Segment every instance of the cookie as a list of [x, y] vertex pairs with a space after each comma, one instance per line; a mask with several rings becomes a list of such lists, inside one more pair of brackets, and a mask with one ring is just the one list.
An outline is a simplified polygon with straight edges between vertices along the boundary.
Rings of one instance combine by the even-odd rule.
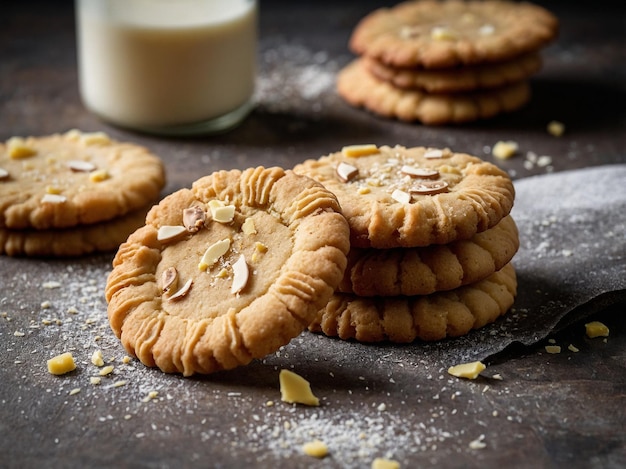
[[132, 232], [144, 225], [146, 215], [151, 205], [120, 217], [103, 222], [62, 229], [38, 230], [31, 229], [23, 230], [13, 230], [5, 228], [0, 228], [0, 254], [13, 256], [48, 257], [70, 257], [105, 252], [113, 252], [125, 241]]
[[531, 53], [504, 62], [481, 64], [473, 66], [457, 67], [446, 69], [404, 68], [391, 67], [370, 58], [364, 58], [364, 63], [367, 70], [378, 79], [389, 83], [398, 88], [405, 89], [418, 89], [430, 93], [453, 93], [470, 91], [480, 89], [496, 88], [526, 80], [541, 69], [542, 62], [541, 57], [538, 53]]
[[453, 289], [482, 280], [509, 263], [519, 248], [518, 230], [512, 218], [508, 215], [493, 228], [477, 234], [468, 240], [455, 241], [446, 245], [433, 245], [421, 248], [367, 249], [352, 248], [348, 255], [348, 264], [342, 281], [337, 288], [338, 292], [353, 293], [362, 297], [370, 296], [427, 295], [437, 291], [444, 291]]
[[182, 189], [166, 197], [148, 213], [145, 226], [133, 233], [117, 252], [105, 290], [111, 327], [128, 351], [148, 366], [157, 366], [165, 372], [179, 372], [186, 376], [234, 368], [273, 352], [306, 329], [333, 292], [343, 275], [349, 243], [349, 228], [334, 195], [312, 179], [278, 168], [258, 168], [244, 170], [220, 171], [195, 181], [190, 189]]
[[165, 183], [164, 168], [160, 159], [141, 146], [114, 141], [102, 133], [84, 133], [74, 130], [66, 133], [41, 137], [13, 138], [0, 145], [0, 228], [13, 229], [40, 229], [65, 228], [107, 221], [139, 209], [157, 199]]
[[416, 247], [447, 243], [469, 238], [494, 226], [511, 211], [514, 200], [514, 187], [507, 173], [492, 164], [471, 155], [444, 150], [421, 147], [412, 148], [366, 145], [355, 145], [315, 160], [308, 160], [296, 166], [293, 171], [316, 179], [336, 195], [350, 226], [352, 247], [385, 249], [400, 247]]
[[419, 121], [426, 125], [458, 124], [495, 117], [500, 114], [517, 110], [526, 104], [530, 98], [530, 87], [527, 82], [522, 81], [496, 88], [458, 93], [428, 93], [417, 89], [407, 90], [398, 88], [389, 83], [378, 79], [368, 72], [362, 59], [357, 59], [344, 67], [339, 73], [337, 79], [337, 93], [350, 104], [356, 107], [361, 107], [381, 116], [409, 122]]
[[388, 341], [398, 343], [408, 343], [416, 340], [429, 341], [441, 340], [447, 337], [459, 337], [493, 322], [507, 311], [513, 305], [517, 287], [516, 275], [512, 264], [508, 264], [503, 268], [482, 281], [445, 292], [438, 292], [431, 295], [408, 297], [379, 297], [365, 298], [343, 293], [335, 293], [323, 310], [319, 313], [317, 319], [308, 327], [311, 331], [324, 333], [329, 336], [336, 336], [344, 340], [353, 339], [362, 342], [375, 342]]
[[508, 60], [525, 53], [536, 51], [550, 43], [558, 33], [558, 19], [543, 7], [526, 2], [517, 2], [502, 0], [416, 0], [401, 3], [391, 8], [381, 8], [369, 14], [358, 23], [351, 36], [349, 46], [355, 54], [367, 56], [394, 67], [444, 68]]

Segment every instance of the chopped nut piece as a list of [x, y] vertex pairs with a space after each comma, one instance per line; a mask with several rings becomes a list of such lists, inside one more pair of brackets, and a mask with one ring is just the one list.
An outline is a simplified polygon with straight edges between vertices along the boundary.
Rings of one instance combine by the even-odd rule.
[[342, 151], [343, 156], [350, 157], [355, 157], [366, 156], [378, 153], [379, 151], [375, 144], [359, 144], [355, 145], [343, 146]]
[[9, 173], [6, 169], [2, 168], [0, 168], [0, 180], [6, 179], [9, 177]]
[[230, 239], [227, 238], [216, 242], [207, 248], [198, 266], [200, 270], [204, 271], [208, 268], [215, 264], [220, 257], [226, 253], [229, 249], [231, 244]]
[[562, 136], [565, 130], [565, 127], [563, 123], [556, 121], [552, 121], [548, 123], [547, 128], [548, 133], [556, 137], [558, 137]]
[[449, 28], [440, 26], [438, 26], [431, 29], [431, 37], [436, 40], [454, 40], [458, 37]]
[[336, 168], [336, 172], [340, 180], [344, 182], [348, 182], [356, 177], [359, 173], [358, 169], [354, 166], [344, 162], [340, 162]]
[[192, 233], [196, 232], [204, 226], [206, 217], [206, 212], [201, 206], [195, 206], [184, 209], [183, 214], [183, 224], [188, 232]]
[[20, 137], [11, 137], [6, 143], [7, 147], [7, 151], [9, 158], [14, 159], [18, 159], [27, 158], [33, 156], [37, 153], [36, 149], [28, 145], [24, 139]]
[[492, 154], [497, 158], [502, 159], [507, 159], [515, 155], [519, 148], [517, 142], [513, 141], [498, 141], [494, 146], [492, 150]]
[[242, 232], [247, 235], [252, 235], [257, 233], [256, 227], [253, 219], [251, 218], [247, 218], [242, 225]]
[[231, 289], [231, 294], [236, 294], [240, 292], [247, 284], [249, 276], [249, 270], [243, 253], [239, 258], [233, 265], [233, 271], [234, 275], [232, 284]]
[[428, 178], [436, 178], [439, 176], [439, 172], [433, 169], [419, 168], [407, 165], [403, 165], [401, 169], [401, 173], [405, 174], [411, 177]]
[[398, 202], [404, 204], [408, 204], [411, 202], [411, 198], [410, 194], [401, 190], [397, 189], [392, 192], [391, 197]]
[[89, 133], [82, 133], [80, 138], [83, 144], [88, 145], [86, 146], [93, 145], [106, 145], [111, 143], [110, 137], [105, 133], [103, 132], [93, 132]]
[[90, 173], [89, 178], [91, 182], [101, 182], [106, 180], [110, 178], [110, 175], [107, 170], [104, 169], [100, 170], [94, 171]]
[[434, 195], [442, 193], [448, 192], [448, 183], [444, 181], [422, 181], [415, 184], [409, 189], [412, 194], [425, 195]]
[[380, 458], [375, 458], [372, 462], [371, 469], [400, 469], [400, 463], [397, 461], [388, 459]]
[[189, 291], [191, 288], [193, 282], [192, 279], [188, 279], [186, 283], [175, 293], [168, 298], [172, 301], [175, 301], [180, 299], [184, 297]]
[[213, 220], [220, 223], [229, 223], [233, 220], [235, 212], [235, 205], [227, 205], [223, 202], [218, 200], [211, 200], [208, 204]]
[[174, 240], [182, 234], [187, 232], [187, 230], [184, 226], [178, 225], [165, 225], [160, 227], [159, 228], [157, 234], [157, 240], [165, 242]]
[[592, 321], [592, 322], [585, 324], [586, 334], [589, 338], [604, 337], [609, 337], [609, 329], [606, 325], [601, 322], [597, 321]]
[[479, 361], [467, 363], [453, 366], [448, 369], [448, 373], [454, 376], [462, 378], [476, 379], [479, 375], [486, 367], [483, 363]]
[[169, 267], [163, 272], [162, 277], [162, 288], [161, 286], [162, 291], [166, 293], [176, 290], [178, 286], [178, 270], [174, 267]]
[[112, 373], [114, 369], [114, 366], [110, 365], [108, 365], [100, 370], [99, 374], [100, 376], [104, 376], [108, 375]]
[[483, 449], [486, 447], [486, 443], [484, 442], [484, 438], [485, 438], [484, 434], [481, 434], [478, 438], [470, 442], [468, 446], [472, 449]]
[[72, 171], [79, 172], [90, 172], [95, 170], [96, 166], [92, 163], [87, 161], [77, 160], [72, 160], [67, 163], [67, 165]]
[[443, 158], [444, 154], [443, 150], [437, 149], [430, 149], [425, 152], [423, 156], [427, 159], [438, 159]]
[[319, 399], [312, 393], [309, 382], [299, 375], [286, 369], [280, 371], [279, 377], [281, 397], [282, 402], [293, 403], [298, 403], [313, 406], [319, 406]]
[[572, 352], [576, 353], [580, 351], [577, 347], [572, 344], [571, 344], [569, 345], [568, 346], [568, 350], [570, 350]]
[[323, 458], [328, 455], [328, 448], [326, 444], [319, 440], [316, 440], [305, 443], [302, 447], [302, 450], [306, 455], [319, 458]]
[[47, 361], [47, 366], [49, 373], [56, 375], [61, 375], [67, 373], [76, 369], [76, 365], [73, 357], [70, 351], [56, 356], [52, 358]]
[[561, 351], [561, 347], [557, 345], [546, 345], [545, 347], [545, 351], [550, 354], [559, 354]]
[[67, 199], [65, 196], [56, 194], [51, 194], [47, 193], [42, 197], [41, 202], [43, 203], [47, 203], [58, 204], [63, 203], [67, 201]]
[[91, 360], [92, 364], [96, 366], [101, 367], [104, 365], [104, 361], [103, 357], [102, 352], [101, 350], [96, 350], [92, 355]]

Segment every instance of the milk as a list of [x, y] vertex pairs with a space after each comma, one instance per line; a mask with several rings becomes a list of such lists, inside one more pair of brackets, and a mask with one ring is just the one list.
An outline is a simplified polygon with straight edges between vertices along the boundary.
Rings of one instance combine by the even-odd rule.
[[220, 127], [219, 121], [231, 126], [248, 113], [254, 89], [257, 31], [257, 9], [255, 1], [245, 0], [76, 0], [80, 91], [85, 106], [106, 120], [122, 126], [147, 130], [183, 129], [205, 123]]

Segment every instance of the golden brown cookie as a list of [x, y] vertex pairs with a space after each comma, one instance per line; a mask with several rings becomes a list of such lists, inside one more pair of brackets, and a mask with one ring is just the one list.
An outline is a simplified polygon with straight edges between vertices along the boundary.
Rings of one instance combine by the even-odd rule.
[[278, 168], [258, 168], [244, 170], [221, 171], [197, 180], [190, 189], [182, 189], [168, 196], [149, 212], [145, 226], [133, 233], [117, 252], [106, 288], [110, 324], [126, 349], [148, 366], [157, 366], [165, 372], [179, 372], [186, 376], [234, 368], [273, 352], [303, 331], [327, 301], [343, 275], [349, 243], [349, 229], [335, 196], [312, 179]]
[[455, 93], [483, 89], [496, 88], [525, 80], [541, 69], [542, 62], [539, 53], [530, 53], [504, 62], [481, 64], [473, 66], [459, 67], [444, 69], [404, 68], [391, 67], [375, 60], [370, 58], [365, 58], [364, 63], [367, 70], [374, 76], [380, 80], [388, 82], [396, 87], [404, 89], [418, 89], [430, 93]]
[[414, 247], [442, 244], [469, 238], [494, 226], [511, 211], [514, 200], [514, 187], [509, 176], [495, 165], [470, 155], [444, 150], [421, 147], [412, 148], [366, 145], [367, 152], [358, 152], [359, 145], [346, 147], [342, 151], [297, 165], [293, 171], [316, 179], [336, 195], [350, 226], [352, 247], [385, 249], [399, 247]]
[[309, 326], [310, 330], [346, 340], [353, 339], [362, 342], [374, 342], [387, 341], [399, 343], [408, 343], [416, 340], [431, 341], [460, 336], [491, 323], [506, 312], [514, 303], [517, 286], [515, 271], [510, 263], [484, 280], [449, 291], [411, 297], [380, 297], [364, 298], [348, 294], [335, 293], [324, 309], [318, 315], [317, 319]]
[[165, 183], [163, 162], [144, 148], [133, 144], [114, 141], [102, 132], [84, 133], [74, 130], [66, 133], [42, 137], [12, 138], [5, 143], [0, 143], [0, 227], [11, 229], [42, 229], [63, 228], [106, 221], [139, 209], [158, 198]]
[[556, 37], [558, 30], [558, 19], [543, 7], [526, 2], [516, 2], [504, 0], [415, 0], [401, 3], [391, 8], [381, 8], [364, 17], [355, 28], [350, 39], [350, 48], [357, 54], [367, 56], [396, 67], [408, 67], [443, 68], [507, 60], [527, 52], [536, 51], [549, 43]]
[[352, 248], [348, 255], [348, 264], [342, 281], [337, 288], [338, 292], [351, 293], [364, 297], [368, 296], [427, 295], [437, 291], [444, 291], [453, 289], [482, 280], [509, 263], [519, 248], [518, 230], [512, 218], [508, 215], [494, 227], [478, 234], [467, 240], [456, 241], [445, 245], [434, 245], [418, 248], [374, 249], [364, 249]]
[[496, 88], [458, 93], [429, 93], [416, 89], [410, 90], [400, 89], [385, 81], [380, 80], [369, 73], [361, 59], [356, 59], [340, 71], [337, 80], [337, 93], [350, 104], [356, 107], [362, 107], [378, 115], [410, 122], [419, 121], [426, 125], [458, 124], [495, 117], [500, 114], [517, 110], [527, 103], [530, 98], [530, 87], [527, 82], [522, 81]]
[[125, 241], [132, 232], [145, 224], [145, 217], [152, 205], [117, 218], [103, 222], [62, 229], [36, 230], [32, 229], [22, 230], [13, 230], [5, 228], [0, 228], [0, 253], [12, 256], [53, 257], [70, 257], [102, 252], [108, 252], [117, 250], [121, 243]]

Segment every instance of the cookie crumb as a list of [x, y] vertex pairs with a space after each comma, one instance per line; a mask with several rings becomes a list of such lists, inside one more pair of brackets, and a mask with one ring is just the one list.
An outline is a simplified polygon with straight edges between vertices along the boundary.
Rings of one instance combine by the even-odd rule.
[[372, 462], [371, 469], [400, 469], [400, 464], [398, 461], [389, 459], [381, 458], [375, 458]]
[[514, 141], [498, 141], [494, 146], [492, 150], [492, 155], [500, 159], [506, 159], [510, 158], [516, 154], [519, 148], [518, 143]]
[[289, 403], [297, 403], [312, 406], [319, 406], [319, 399], [312, 393], [309, 382], [299, 375], [286, 369], [280, 370], [279, 378], [281, 397], [281, 401]]
[[484, 442], [484, 438], [485, 438], [484, 434], [481, 434], [478, 438], [474, 440], [469, 443], [469, 448], [472, 449], [483, 449], [486, 447], [486, 443]]
[[328, 449], [327, 445], [323, 442], [319, 440], [314, 440], [304, 444], [302, 447], [303, 452], [308, 455], [318, 458], [325, 458], [328, 454]]
[[565, 128], [564, 124], [558, 121], [553, 120], [548, 123], [547, 128], [548, 133], [556, 137], [558, 137], [562, 136], [565, 130]]
[[95, 350], [91, 357], [91, 363], [95, 366], [100, 367], [104, 366], [104, 361], [103, 357], [102, 352], [101, 350]]
[[101, 378], [99, 377], [90, 377], [90, 384], [95, 385], [99, 385], [101, 382]]
[[52, 358], [47, 361], [47, 366], [49, 373], [56, 375], [62, 375], [67, 373], [76, 369], [76, 365], [73, 357], [71, 352], [66, 352]]
[[366, 156], [378, 153], [379, 152], [377, 146], [374, 144], [358, 144], [354, 145], [344, 146], [341, 151], [343, 156], [350, 157], [355, 157]]
[[448, 373], [454, 376], [462, 378], [472, 379], [476, 379], [479, 375], [486, 367], [483, 363], [479, 361], [467, 363], [453, 366], [448, 369]]
[[68, 394], [71, 396], [71, 395], [75, 395], [79, 393], [82, 390], [79, 388], [73, 388], [75, 389], [70, 390]]
[[561, 353], [561, 346], [557, 345], [546, 345], [545, 347], [545, 351], [550, 354], [557, 354]]
[[568, 350], [575, 353], [580, 351], [577, 347], [572, 344], [569, 344], [568, 346]]
[[591, 338], [602, 337], [609, 337], [609, 329], [606, 325], [599, 321], [593, 321], [585, 324], [585, 328], [587, 337]]
[[114, 368], [112, 365], [110, 365], [101, 369], [99, 373], [100, 376], [105, 376], [110, 374], [113, 372]]

